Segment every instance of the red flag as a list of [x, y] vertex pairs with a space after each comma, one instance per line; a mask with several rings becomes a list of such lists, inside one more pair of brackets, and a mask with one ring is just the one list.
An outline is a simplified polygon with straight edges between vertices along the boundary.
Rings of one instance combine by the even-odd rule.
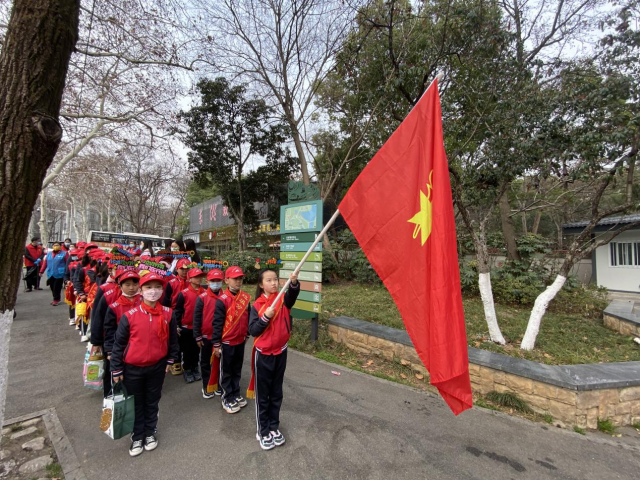
[[418, 354], [430, 374], [430, 380], [456, 415], [473, 406], [469, 375], [467, 343], [460, 284], [455, 224], [448, 166], [444, 148], [439, 95], [436, 80], [358, 177], [338, 207], [369, 260], [395, 301]]

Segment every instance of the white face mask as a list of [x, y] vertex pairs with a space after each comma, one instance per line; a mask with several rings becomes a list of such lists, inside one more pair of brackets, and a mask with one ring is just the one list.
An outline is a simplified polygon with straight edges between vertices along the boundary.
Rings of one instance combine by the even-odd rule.
[[237, 293], [240, 289], [241, 288], [233, 287], [229, 286], [229, 290], [233, 293]]
[[160, 289], [143, 289], [142, 291], [142, 295], [144, 299], [150, 302], [154, 302], [158, 301], [161, 297], [163, 293], [163, 288], [158, 288]]
[[218, 282], [213, 282], [209, 283], [209, 287], [210, 289], [215, 291], [220, 290], [222, 286], [222, 282], [220, 281]]
[[171, 252], [177, 252], [179, 251], [179, 247], [171, 247]]
[[129, 246], [131, 248], [135, 248], [135, 244], [134, 243], [130, 243]]

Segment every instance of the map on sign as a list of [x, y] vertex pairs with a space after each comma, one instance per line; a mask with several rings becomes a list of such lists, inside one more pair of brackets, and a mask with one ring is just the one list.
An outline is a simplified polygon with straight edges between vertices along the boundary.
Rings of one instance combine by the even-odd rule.
[[318, 221], [317, 214], [317, 205], [303, 205], [301, 206], [291, 206], [286, 209], [285, 218], [285, 227], [287, 231], [315, 229]]
[[290, 204], [281, 207], [281, 228], [285, 232], [316, 232], [322, 230], [322, 205], [321, 201], [312, 201], [298, 204]]

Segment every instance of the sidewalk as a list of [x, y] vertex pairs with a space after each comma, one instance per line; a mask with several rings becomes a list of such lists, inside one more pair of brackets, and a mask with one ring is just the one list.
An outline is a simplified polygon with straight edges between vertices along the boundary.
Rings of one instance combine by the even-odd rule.
[[[237, 415], [225, 414], [218, 400], [203, 400], [198, 382], [187, 386], [180, 377], [167, 376], [160, 405], [159, 448], [132, 459], [128, 454], [128, 440], [112, 441], [98, 429], [102, 394], [82, 387], [82, 365], [85, 346], [68, 322], [66, 306], [50, 307], [51, 292], [18, 293], [17, 315], [11, 331], [9, 385], [5, 418], [54, 407], [87, 478], [196, 479], [220, 477], [274, 479], [532, 479], [550, 478], [575, 479], [636, 479], [640, 470], [640, 447], [618, 445], [618, 439], [591, 434], [587, 437], [476, 408], [455, 418], [441, 398], [352, 371], [291, 351], [286, 375], [281, 429], [288, 440], [285, 446], [266, 452], [261, 451], [255, 437], [255, 414], [253, 401]], [[248, 347], [241, 387], [245, 389], [250, 376]], [[331, 370], [340, 371], [341, 376], [332, 375]]]

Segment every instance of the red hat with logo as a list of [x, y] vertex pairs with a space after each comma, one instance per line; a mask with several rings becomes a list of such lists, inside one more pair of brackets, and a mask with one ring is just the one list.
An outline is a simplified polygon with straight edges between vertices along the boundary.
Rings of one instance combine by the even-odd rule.
[[147, 273], [147, 274], [140, 277], [140, 285], [141, 287], [145, 284], [151, 281], [156, 280], [161, 282], [164, 287], [165, 279], [165, 277], [155, 273]]
[[227, 268], [225, 272], [225, 278], [235, 278], [244, 277], [244, 274], [241, 268], [237, 266], [232, 266], [228, 268]]
[[188, 259], [184, 258], [179, 260], [178, 261], [176, 264], [176, 268], [188, 268], [191, 263]]
[[86, 249], [84, 250], [87, 250], [93, 248], [97, 248], [99, 247], [95, 244], [93, 243], [89, 243], [87, 244], [86, 244], [84, 248]]
[[77, 248], [73, 249], [71, 249], [69, 253], [73, 256], [81, 256], [82, 250]]
[[205, 275], [203, 271], [201, 269], [197, 268], [192, 268], [191, 270], [190, 268], [187, 274], [187, 278], [189, 279]]
[[122, 271], [121, 269], [120, 273], [116, 272], [116, 279], [117, 279], [119, 284], [120, 284], [129, 279], [132, 279], [140, 281], [140, 278], [139, 274], [135, 271], [131, 270]]
[[213, 269], [208, 272], [207, 276], [207, 280], [211, 281], [212, 280], [222, 280], [223, 278], [223, 274], [222, 270], [218, 269]]
[[84, 249], [86, 247], [87, 243], [81, 241], [76, 243], [76, 247], [79, 249]]

